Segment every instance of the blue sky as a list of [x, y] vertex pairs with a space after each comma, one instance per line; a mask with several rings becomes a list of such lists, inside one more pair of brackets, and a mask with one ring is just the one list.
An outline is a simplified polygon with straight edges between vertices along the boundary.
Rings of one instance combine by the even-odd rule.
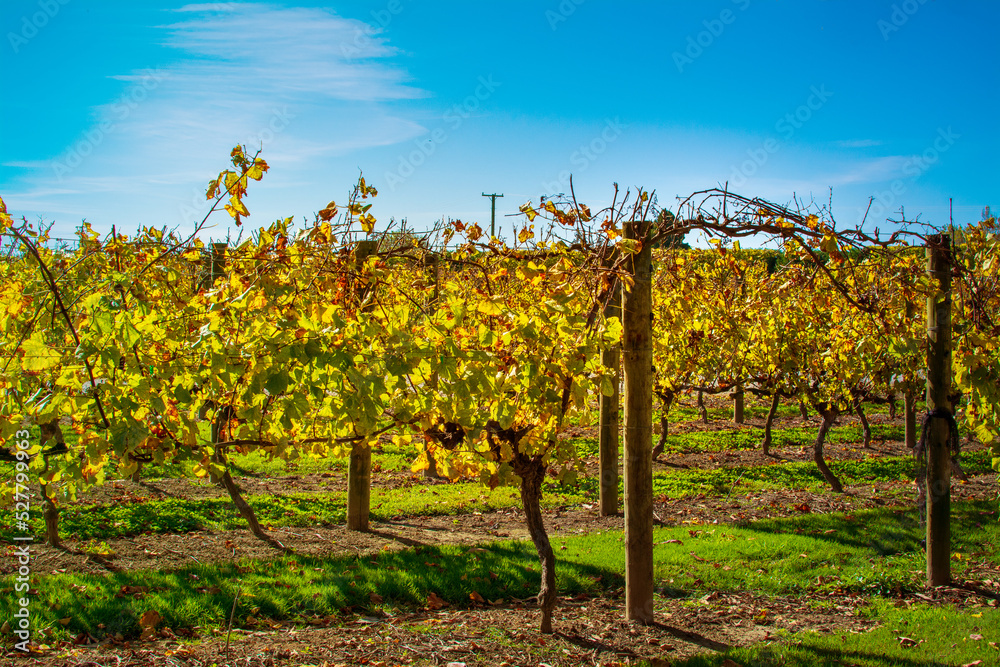
[[[953, 197], [956, 223], [978, 219], [983, 206], [998, 203], [1000, 139], [997, 132], [1000, 56], [995, 39], [1000, 3], [990, 0], [725, 0], [641, 2], [586, 0], [493, 3], [410, 0], [188, 4], [167, 1], [5, 0], [1, 8], [0, 70], [6, 95], [0, 114], [0, 192], [12, 214], [53, 223], [56, 236], [70, 236], [84, 218], [100, 231], [149, 225], [190, 230], [206, 209], [203, 192], [237, 142], [260, 148], [272, 170], [249, 190], [250, 227], [288, 216], [310, 218], [331, 199], [342, 201], [360, 171], [381, 190], [374, 211], [381, 222], [405, 217], [418, 230], [445, 216], [489, 223], [489, 202], [481, 193], [505, 193], [497, 202], [500, 231], [509, 235], [515, 211], [524, 201], [567, 190], [570, 172], [579, 198], [597, 208], [609, 202], [613, 183], [653, 189], [668, 209], [678, 196], [729, 182], [731, 190], [788, 204], [794, 198], [832, 202], [838, 226], [859, 224], [871, 197], [876, 197], [867, 227], [882, 226], [904, 206], [906, 215], [937, 225], [948, 223], [948, 198]], [[224, 237], [229, 221], [223, 213], [210, 234]]]

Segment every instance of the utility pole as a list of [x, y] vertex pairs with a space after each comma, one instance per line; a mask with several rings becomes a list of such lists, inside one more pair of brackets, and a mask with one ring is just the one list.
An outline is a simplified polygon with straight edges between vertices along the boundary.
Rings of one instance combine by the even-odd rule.
[[490, 194], [482, 193], [482, 196], [491, 198], [491, 238], [495, 236], [495, 202], [498, 197], [502, 198], [505, 195], [501, 194]]

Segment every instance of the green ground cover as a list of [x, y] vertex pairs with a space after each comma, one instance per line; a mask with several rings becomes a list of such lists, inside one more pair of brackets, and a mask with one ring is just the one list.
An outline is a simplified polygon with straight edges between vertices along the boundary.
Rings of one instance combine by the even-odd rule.
[[674, 664], [678, 667], [721, 667], [729, 659], [747, 667], [841, 667], [848, 665], [859, 667], [926, 667], [974, 665], [980, 667], [1000, 664], [1000, 613], [995, 609], [956, 609], [951, 607], [920, 604], [898, 607], [891, 600], [877, 599], [864, 612], [865, 616], [882, 623], [870, 631], [858, 634], [838, 632], [821, 635], [815, 632], [781, 633], [777, 640], [715, 654], [706, 654]]
[[[33, 612], [36, 624], [53, 640], [77, 633], [138, 635], [138, 619], [145, 610], [156, 610], [170, 628], [223, 628], [237, 594], [236, 627], [243, 627], [261, 620], [305, 622], [320, 617], [399, 611], [424, 606], [431, 592], [457, 607], [468, 606], [472, 592], [492, 601], [528, 598], [539, 587], [538, 560], [531, 543], [507, 541], [478, 546], [419, 547], [360, 556], [321, 557], [293, 555], [267, 560], [247, 559], [191, 566], [172, 571], [124, 572], [102, 575], [46, 573], [35, 580], [36, 600], [45, 600]], [[905, 618], [892, 616], [891, 602], [881, 603], [882, 598], [923, 589], [923, 553], [920, 546], [921, 528], [910, 510], [880, 509], [853, 514], [816, 514], [737, 525], [659, 528], [654, 531], [655, 578], [659, 598], [695, 599], [710, 591], [733, 592], [748, 590], [761, 595], [804, 595], [821, 592], [857, 592], [872, 597], [873, 605], [862, 612], [888, 622], [886, 633]], [[623, 584], [624, 546], [620, 531], [554, 538], [560, 594], [616, 595]], [[997, 562], [1000, 531], [992, 502], [956, 502], [953, 523], [954, 576], [959, 577], [971, 564]], [[796, 635], [795, 643], [753, 649], [766, 657], [765, 650], [794, 655], [826, 650], [826, 638]], [[1000, 610], [985, 608], [975, 622], [956, 612], [954, 625], [964, 632], [965, 623], [1000, 629]], [[834, 647], [843, 652], [868, 651], [880, 635], [850, 635]], [[928, 609], [925, 616], [914, 616], [927, 631], [910, 627], [908, 637], [931, 639], [930, 626], [941, 609]], [[14, 595], [1, 595], [0, 617], [13, 612]], [[0, 591], [13, 591], [13, 577], [0, 578]]]
[[[245, 524], [228, 497], [199, 499], [168, 499], [113, 504], [75, 503], [63, 507], [60, 523], [61, 533], [83, 539], [107, 539], [144, 533], [175, 533], [206, 529], [245, 529]], [[656, 497], [681, 498], [701, 495], [718, 497], [784, 489], [822, 491], [827, 485], [813, 462], [798, 462], [710, 469], [667, 470], [654, 473], [653, 488]], [[393, 489], [372, 488], [372, 519], [385, 520], [401, 516], [438, 516], [521, 507], [517, 489], [509, 487], [489, 490], [477, 482], [461, 482], [451, 484], [406, 486]], [[247, 497], [264, 527], [278, 527], [341, 524], [346, 520], [344, 492], [321, 492], [316, 494], [272, 495], [251, 495]], [[873, 482], [911, 482], [914, 474], [914, 460], [902, 456], [830, 462], [830, 466], [847, 486]], [[546, 483], [542, 507], [559, 507], [595, 501], [599, 484], [595, 477], [582, 477], [574, 484]], [[989, 452], [981, 451], [963, 455], [963, 466], [969, 474], [983, 474], [992, 471]], [[10, 509], [0, 509], [0, 527], [10, 529], [13, 517]], [[33, 525], [40, 530], [40, 509], [35, 507]]]

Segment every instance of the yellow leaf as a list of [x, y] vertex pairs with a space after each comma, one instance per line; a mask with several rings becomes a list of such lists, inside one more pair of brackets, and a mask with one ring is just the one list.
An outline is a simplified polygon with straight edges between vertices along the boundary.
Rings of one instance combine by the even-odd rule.
[[486, 315], [493, 316], [500, 315], [503, 311], [496, 301], [488, 301], [480, 302], [477, 306], [477, 311]]
[[247, 174], [252, 180], [260, 181], [264, 172], [268, 171], [269, 167], [263, 159], [257, 158], [254, 164], [247, 172]]
[[417, 456], [415, 460], [411, 466], [411, 471], [414, 473], [418, 473], [423, 471], [429, 468], [429, 461], [426, 454], [422, 452]]
[[45, 344], [41, 334], [37, 334], [23, 342], [22, 348], [24, 353], [22, 360], [22, 368], [26, 371], [40, 371], [55, 367], [61, 363], [61, 357], [57, 352]]
[[831, 255], [839, 255], [839, 249], [836, 237], [831, 234], [825, 234], [820, 243], [821, 250]]

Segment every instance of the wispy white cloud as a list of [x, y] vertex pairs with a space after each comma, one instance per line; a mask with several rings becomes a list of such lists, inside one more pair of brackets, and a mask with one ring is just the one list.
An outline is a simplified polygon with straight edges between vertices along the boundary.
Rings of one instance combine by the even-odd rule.
[[18, 161], [6, 161], [0, 164], [5, 167], [28, 169], [38, 169], [50, 167], [50, 161], [44, 160], [36, 160]]
[[[398, 54], [371, 26], [361, 21], [340, 17], [327, 10], [306, 8], [281, 8], [263, 4], [233, 4], [218, 5], [187, 5], [177, 13], [199, 13], [197, 18], [163, 26], [168, 35], [164, 44], [206, 59], [203, 63], [188, 62], [178, 77], [192, 77], [199, 85], [214, 80], [226, 91], [240, 95], [255, 88], [280, 90], [284, 94], [305, 94], [344, 100], [367, 101], [416, 98], [424, 93], [408, 85], [408, 76], [404, 71], [379, 61]], [[224, 97], [210, 91], [216, 99]]]
[[903, 156], [886, 156], [878, 158], [863, 160], [852, 160], [835, 172], [826, 174], [817, 174], [820, 178], [825, 179], [830, 186], [837, 186], [853, 184], [878, 183], [897, 177], [907, 158]]
[[856, 139], [852, 140], [842, 140], [835, 142], [835, 146], [842, 148], [861, 148], [881, 146], [884, 142], [880, 140], [872, 139]]
[[[230, 148], [244, 142], [252, 150], [263, 147], [265, 159], [299, 181], [330, 169], [332, 160], [365, 149], [405, 141], [426, 132], [421, 125], [401, 114], [397, 103], [426, 96], [394, 62], [397, 51], [373, 26], [326, 10], [253, 3], [190, 4], [170, 13], [170, 20], [161, 25], [162, 44], [177, 52], [175, 62], [118, 73], [110, 77], [126, 84], [121, 95], [92, 110], [93, 125], [54, 159], [11, 162], [4, 166], [26, 169], [21, 192], [7, 192], [9, 201], [15, 208], [63, 213], [90, 208], [91, 215], [111, 222], [144, 217], [152, 200], [161, 208], [168, 201], [192, 203], [211, 175], [224, 167]], [[173, 204], [167, 219], [185, 225], [183, 205]], [[308, 208], [283, 215], [309, 213], [316, 203], [304, 203]], [[59, 221], [68, 228], [74, 221]]]

